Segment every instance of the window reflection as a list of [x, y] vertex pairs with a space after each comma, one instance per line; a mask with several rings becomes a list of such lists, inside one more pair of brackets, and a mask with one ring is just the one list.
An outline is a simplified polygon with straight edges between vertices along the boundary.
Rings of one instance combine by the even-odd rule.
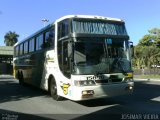
[[111, 38], [112, 42], [106, 42], [106, 38], [77, 38], [77, 41], [74, 46], [74, 61], [75, 67], [74, 65], [75, 70], [74, 74], [89, 74], [104, 73], [129, 72], [131, 71], [131, 66], [130, 62], [128, 41], [127, 40], [119, 39], [112, 39]]

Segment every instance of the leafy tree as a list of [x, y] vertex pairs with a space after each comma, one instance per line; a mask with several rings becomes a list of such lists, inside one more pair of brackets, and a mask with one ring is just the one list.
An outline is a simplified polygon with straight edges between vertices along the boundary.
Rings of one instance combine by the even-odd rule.
[[146, 35], [144, 35], [142, 39], [139, 41], [139, 45], [142, 46], [152, 46], [156, 40], [156, 36], [148, 34]]
[[160, 65], [160, 51], [159, 53], [160, 49], [160, 29], [156, 28], [152, 28], [154, 29], [149, 30], [149, 34], [143, 36], [143, 37], [139, 42], [139, 44], [135, 47], [134, 52], [134, 59], [133, 57], [134, 65], [136, 66], [133, 66], [139, 68], [143, 68], [145, 67], [149, 68], [153, 65]]
[[136, 47], [135, 45], [134, 52], [133, 65], [137, 67], [139, 70], [142, 66], [141, 67], [142, 64], [142, 60], [143, 62], [142, 55], [142, 47], [138, 45]]
[[4, 42], [6, 45], [7, 46], [13, 46], [17, 41], [18, 43], [18, 39], [19, 35], [14, 32], [9, 31], [9, 32], [5, 34], [4, 38]]
[[156, 28], [154, 28], [148, 31], [150, 34], [156, 35], [160, 35], [160, 29]]

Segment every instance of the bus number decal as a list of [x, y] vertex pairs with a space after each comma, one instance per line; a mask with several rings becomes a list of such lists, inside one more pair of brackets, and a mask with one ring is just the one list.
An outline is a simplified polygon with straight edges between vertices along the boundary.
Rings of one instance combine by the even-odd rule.
[[70, 86], [69, 82], [68, 84], [63, 84], [62, 88], [63, 90], [63, 92], [66, 96], [68, 93], [68, 89]]

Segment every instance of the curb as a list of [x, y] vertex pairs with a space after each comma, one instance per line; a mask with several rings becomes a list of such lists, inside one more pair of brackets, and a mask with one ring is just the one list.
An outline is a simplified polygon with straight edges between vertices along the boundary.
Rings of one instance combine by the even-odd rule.
[[134, 78], [134, 81], [137, 81], [135, 82], [140, 81], [148, 81], [146, 82], [155, 81], [159, 81], [160, 83], [160, 79], [147, 78], [146, 79]]
[[10, 79], [15, 78], [11, 75], [0, 75], [0, 79]]

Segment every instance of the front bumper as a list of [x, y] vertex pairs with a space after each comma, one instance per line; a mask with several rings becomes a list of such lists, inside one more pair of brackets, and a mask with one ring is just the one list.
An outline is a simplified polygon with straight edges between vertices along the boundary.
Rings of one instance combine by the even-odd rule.
[[72, 90], [72, 95], [71, 99], [75, 101], [79, 101], [84, 100], [94, 99], [108, 97], [112, 97], [121, 95], [130, 94], [133, 92], [134, 86], [134, 82], [130, 82], [126, 83], [122, 82], [123, 83], [109, 84], [102, 85], [90, 86], [86, 86], [80, 87], [74, 86]]

